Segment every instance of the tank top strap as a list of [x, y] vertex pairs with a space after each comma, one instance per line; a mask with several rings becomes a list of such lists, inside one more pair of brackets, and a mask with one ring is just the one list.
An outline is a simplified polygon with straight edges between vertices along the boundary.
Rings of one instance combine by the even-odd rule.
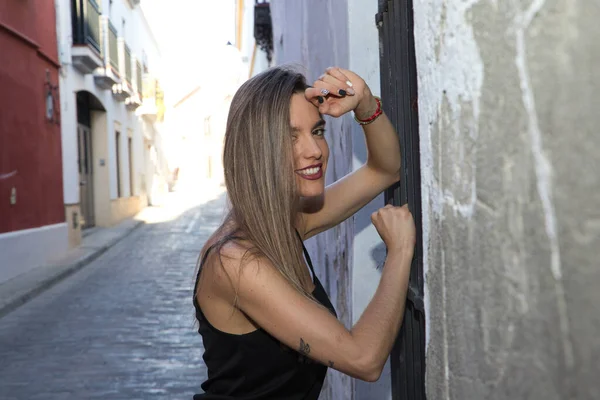
[[311, 272], [313, 276], [313, 281], [316, 281], [316, 276], [311, 259], [307, 249], [304, 244], [302, 238], [297, 230], [295, 230], [298, 237], [302, 245], [304, 255]]

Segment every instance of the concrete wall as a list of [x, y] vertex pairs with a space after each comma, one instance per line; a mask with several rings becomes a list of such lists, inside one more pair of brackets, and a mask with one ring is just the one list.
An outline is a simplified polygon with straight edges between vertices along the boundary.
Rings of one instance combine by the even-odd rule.
[[600, 309], [600, 264], [596, 251], [600, 245], [599, 186], [600, 136], [597, 131], [600, 120], [600, 45], [599, 3], [565, 0], [536, 0], [528, 2], [436, 0], [414, 2], [419, 97], [427, 319], [427, 390], [429, 399], [600, 399]]

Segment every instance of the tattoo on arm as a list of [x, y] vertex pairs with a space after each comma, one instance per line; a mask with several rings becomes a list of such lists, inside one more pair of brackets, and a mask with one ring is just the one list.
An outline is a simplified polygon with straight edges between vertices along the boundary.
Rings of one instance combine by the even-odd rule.
[[330, 360], [329, 361], [329, 367], [332, 368], [334, 367], [334, 362]]
[[307, 343], [301, 338], [300, 340], [299, 353], [306, 356], [307, 355], [310, 353], [310, 345]]

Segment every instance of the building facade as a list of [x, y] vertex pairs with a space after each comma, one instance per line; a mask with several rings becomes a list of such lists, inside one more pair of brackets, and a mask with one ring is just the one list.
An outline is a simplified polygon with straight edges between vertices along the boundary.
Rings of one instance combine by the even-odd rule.
[[65, 212], [69, 230], [69, 241], [72, 247], [80, 242], [83, 229], [95, 226], [111, 226], [134, 214], [165, 192], [168, 171], [160, 144], [160, 124], [164, 110], [158, 75], [160, 71], [160, 52], [138, 0], [56, 0], [59, 57], [62, 66], [60, 80], [61, 99], [63, 171]]
[[60, 62], [57, 52], [56, 17], [53, 2], [30, 2], [6, 1], [0, 3], [0, 242], [0, 284], [42, 263], [47, 259], [63, 253], [68, 247], [63, 198], [60, 97], [58, 87]]

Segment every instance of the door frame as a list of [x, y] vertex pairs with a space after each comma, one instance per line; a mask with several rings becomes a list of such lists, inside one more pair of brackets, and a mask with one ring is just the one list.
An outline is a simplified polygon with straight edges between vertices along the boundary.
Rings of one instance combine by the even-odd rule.
[[421, 183], [419, 133], [418, 124], [417, 76], [414, 37], [413, 8], [413, 0], [379, 0], [376, 21], [379, 33], [380, 51], [380, 73], [383, 108], [399, 134], [402, 157], [402, 172], [400, 182], [385, 192], [385, 202], [399, 206], [407, 203], [415, 221], [417, 241], [411, 267], [410, 277], [403, 323], [390, 357], [391, 369], [392, 400], [426, 400], [425, 387], [425, 321], [424, 294]]

